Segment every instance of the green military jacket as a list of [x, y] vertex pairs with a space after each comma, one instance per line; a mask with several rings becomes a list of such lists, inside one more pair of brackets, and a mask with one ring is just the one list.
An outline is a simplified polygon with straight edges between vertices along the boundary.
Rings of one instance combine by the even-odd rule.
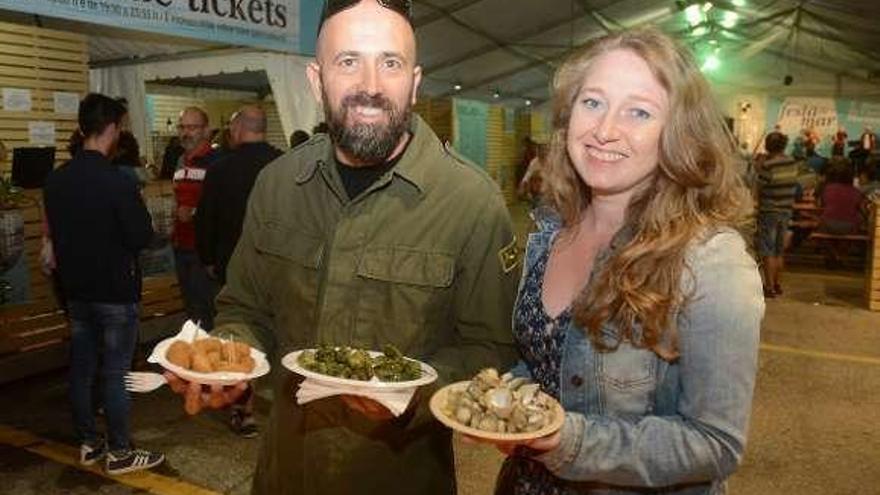
[[518, 277], [518, 259], [510, 218], [498, 188], [488, 176], [451, 153], [424, 122], [414, 116], [411, 141], [398, 165], [352, 201], [347, 197], [334, 163], [332, 142], [321, 134], [267, 166], [258, 178], [250, 198], [242, 235], [230, 262], [227, 284], [217, 299], [217, 331], [230, 331], [268, 352], [273, 369], [274, 398], [269, 425], [265, 430], [253, 490], [257, 494], [455, 494], [455, 478], [450, 432], [431, 417], [427, 404], [432, 388], [421, 389], [412, 408], [402, 416], [387, 422], [371, 422], [333, 397], [297, 406], [294, 395], [300, 378], [280, 366], [280, 358], [288, 352], [325, 343], [380, 349], [383, 344], [393, 343], [407, 355], [428, 362], [440, 372], [439, 384], [466, 379], [485, 366], [505, 368], [515, 360], [510, 321]]

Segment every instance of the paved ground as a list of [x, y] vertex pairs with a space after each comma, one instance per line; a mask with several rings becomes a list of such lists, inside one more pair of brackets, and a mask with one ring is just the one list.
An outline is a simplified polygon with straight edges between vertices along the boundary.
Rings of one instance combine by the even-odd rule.
[[[763, 346], [748, 451], [741, 469], [730, 481], [731, 494], [742, 495], [880, 494], [880, 428], [877, 419], [880, 403], [880, 315], [862, 309], [863, 282], [859, 273], [804, 273], [789, 274], [784, 298], [769, 301], [762, 336]], [[176, 397], [164, 390], [136, 397], [133, 432], [137, 444], [166, 452], [169, 461], [154, 474], [130, 475], [115, 481], [75, 467], [73, 442], [69, 429], [69, 412], [63, 373], [52, 373], [0, 387], [0, 492], [19, 495], [158, 493], [162, 494], [247, 493], [258, 441], [240, 439], [227, 432], [224, 414], [205, 414], [194, 418], [186, 417]], [[490, 449], [456, 443], [458, 475], [462, 495], [490, 495], [501, 457]], [[521, 232], [528, 224], [520, 209], [514, 215]]]

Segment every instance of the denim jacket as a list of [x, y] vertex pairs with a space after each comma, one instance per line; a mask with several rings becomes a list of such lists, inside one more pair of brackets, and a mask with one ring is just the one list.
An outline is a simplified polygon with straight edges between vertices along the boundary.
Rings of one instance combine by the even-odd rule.
[[[679, 357], [669, 363], [650, 350], [637, 348], [623, 341], [615, 351], [597, 352], [584, 330], [572, 322], [565, 331], [560, 380], [560, 401], [567, 412], [559, 447], [536, 458], [562, 480], [589, 482], [589, 493], [662, 493], [685, 494], [725, 494], [725, 481], [738, 466], [744, 450], [757, 368], [760, 324], [765, 310], [761, 283], [755, 262], [747, 252], [742, 237], [732, 229], [720, 230], [691, 245], [686, 255], [687, 269], [682, 277], [682, 291], [692, 296], [677, 316]], [[524, 276], [550, 247], [561, 226], [558, 217], [537, 212], [534, 216], [540, 230], [529, 235], [524, 264]], [[626, 233], [622, 231], [596, 259], [592, 273], [597, 273], [615, 250], [622, 246]], [[521, 361], [514, 371], [520, 375], [529, 375], [527, 363]], [[605, 332], [616, 331], [611, 323]]]

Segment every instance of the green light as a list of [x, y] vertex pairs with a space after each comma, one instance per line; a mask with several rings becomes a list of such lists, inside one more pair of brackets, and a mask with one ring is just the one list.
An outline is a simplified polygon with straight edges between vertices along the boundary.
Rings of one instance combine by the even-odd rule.
[[696, 4], [692, 4], [685, 9], [685, 15], [687, 22], [693, 26], [700, 24], [703, 20], [703, 15], [701, 11], [700, 6]]
[[713, 54], [709, 54], [706, 58], [703, 65], [702, 64], [701, 70], [705, 72], [711, 72], [717, 70], [721, 66], [721, 62], [717, 55]]
[[725, 11], [721, 23], [721, 25], [726, 28], [733, 28], [739, 20], [739, 15], [735, 12], [729, 11]]
[[708, 29], [704, 26], [700, 26], [696, 28], [695, 28], [692, 34], [697, 37], [702, 36], [708, 33]]
[[702, 10], [703, 12], [707, 12], [713, 8], [713, 4], [711, 2], [707, 2], [702, 5]]
[[737, 7], [743, 7], [746, 5], [746, 1], [744, 0], [732, 0], [732, 4]]

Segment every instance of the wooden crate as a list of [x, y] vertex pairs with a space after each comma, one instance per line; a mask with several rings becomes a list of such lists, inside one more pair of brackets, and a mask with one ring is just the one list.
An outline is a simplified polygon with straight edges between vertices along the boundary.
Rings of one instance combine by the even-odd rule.
[[880, 241], [880, 222], [878, 222], [878, 209], [880, 209], [880, 203], [876, 202], [869, 209], [869, 222], [868, 232], [869, 238], [867, 252], [866, 274], [865, 278], [866, 282], [866, 306], [872, 311], [880, 311]]

